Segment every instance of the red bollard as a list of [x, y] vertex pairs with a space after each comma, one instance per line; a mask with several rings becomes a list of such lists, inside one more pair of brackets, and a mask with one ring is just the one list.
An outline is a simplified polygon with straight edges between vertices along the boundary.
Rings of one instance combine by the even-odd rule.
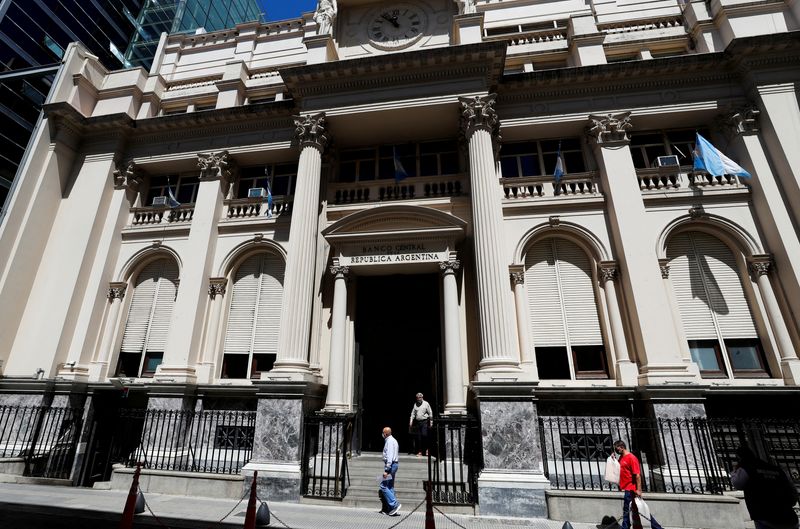
[[432, 484], [428, 480], [426, 490], [426, 506], [425, 525], [425, 529], [436, 529], [433, 511], [432, 502]]
[[133, 477], [132, 483], [129, 492], [119, 527], [119, 529], [132, 529], [133, 525], [139, 485], [139, 480], [141, 469], [140, 464], [137, 464]]
[[244, 529], [256, 529], [256, 512], [257, 490], [257, 477], [258, 471], [254, 471], [252, 484], [251, 485], [250, 495], [248, 503], [244, 525]]

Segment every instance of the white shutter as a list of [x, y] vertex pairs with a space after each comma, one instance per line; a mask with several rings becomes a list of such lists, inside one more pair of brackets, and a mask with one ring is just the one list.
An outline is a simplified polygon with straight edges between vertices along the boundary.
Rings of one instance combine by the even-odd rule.
[[687, 340], [717, 339], [717, 333], [700, 267], [698, 265], [689, 233], [682, 233], [672, 237], [669, 241], [667, 248], [667, 256], [670, 260], [670, 281], [674, 290]]
[[564, 321], [552, 240], [548, 239], [535, 244], [527, 251], [525, 266], [525, 280], [533, 338], [536, 347], [559, 346], [566, 346], [566, 337]]
[[124, 330], [121, 351], [125, 353], [139, 353], [143, 351], [155, 297], [157, 282], [162, 264], [158, 261], [153, 261], [144, 267], [138, 275], [134, 283], [132, 298]]
[[598, 314], [590, 262], [585, 252], [572, 242], [562, 239], [554, 239], [556, 260], [558, 270], [570, 345], [602, 345], [603, 341]]
[[177, 265], [172, 259], [160, 259], [161, 268], [156, 287], [155, 304], [153, 310], [145, 349], [148, 351], [159, 352], [165, 351], [168, 336], [171, 322], [171, 317], [177, 293], [178, 269]]
[[261, 268], [259, 294], [257, 308], [253, 348], [253, 353], [270, 353], [277, 354], [277, 346], [283, 290], [284, 266], [283, 260], [279, 256], [272, 254], [263, 254], [261, 258]]
[[697, 232], [690, 234], [699, 268], [701, 272], [710, 304], [715, 316], [723, 338], [757, 338], [758, 336], [743, 288], [734, 255], [724, 243], [715, 237], [704, 233]]
[[254, 321], [259, 289], [259, 279], [261, 258], [258, 254], [247, 259], [240, 265], [235, 274], [227, 325], [224, 349], [224, 354], [249, 354], [252, 345]]

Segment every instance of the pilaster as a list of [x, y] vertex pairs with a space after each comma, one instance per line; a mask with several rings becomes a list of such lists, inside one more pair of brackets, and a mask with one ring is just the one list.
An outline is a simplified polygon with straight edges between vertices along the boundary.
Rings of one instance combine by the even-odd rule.
[[210, 308], [207, 326], [206, 339], [203, 350], [203, 354], [197, 367], [197, 378], [199, 383], [213, 383], [216, 373], [216, 368], [218, 356], [218, 347], [219, 333], [221, 325], [221, 315], [227, 289], [228, 279], [225, 277], [212, 277], [208, 279], [208, 292]]
[[460, 267], [460, 261], [452, 258], [446, 261], [441, 261], [439, 265], [442, 276], [442, 286], [444, 310], [444, 334], [446, 389], [445, 414], [461, 414], [466, 413], [466, 400], [462, 361], [463, 356], [460, 331], [460, 313], [458, 303], [458, 290], [456, 274]]
[[516, 322], [517, 332], [520, 354], [520, 367], [528, 373], [531, 380], [538, 380], [538, 371], [535, 354], [535, 346], [531, 332], [530, 315], [528, 305], [528, 296], [525, 284], [525, 272], [524, 265], [511, 265], [509, 268], [509, 278], [511, 282], [514, 296]]
[[96, 353], [95, 357], [89, 366], [88, 371], [88, 380], [95, 382], [101, 382], [106, 380], [109, 376], [111, 370], [110, 361], [114, 357], [112, 349], [114, 341], [115, 332], [118, 327], [122, 303], [127, 290], [127, 283], [123, 282], [110, 282], [108, 286], [106, 297], [108, 302], [107, 312], [102, 332], [100, 346]]
[[635, 386], [639, 372], [635, 363], [631, 361], [627, 346], [626, 337], [615, 285], [620, 277], [617, 263], [613, 261], [605, 261], [598, 264], [598, 276], [606, 298], [606, 306], [611, 332], [611, 341], [614, 351], [616, 383], [621, 386]]
[[[674, 332], [674, 324], [664, 325], [665, 318], [672, 320], [669, 301], [661, 280], [659, 264], [651, 245], [644, 242], [652, 239], [652, 231], [649, 227], [644, 205], [630, 151], [628, 132], [633, 126], [629, 112], [619, 114], [591, 115], [587, 132], [600, 168], [602, 184], [606, 194], [607, 210], [611, 233], [621, 268], [626, 271], [621, 278], [627, 302], [637, 356], [641, 362], [639, 380], [643, 384], [683, 383], [700, 382], [698, 377], [681, 358], [681, 347]], [[654, 319], [653, 314], [662, 315]]]
[[345, 400], [345, 389], [346, 371], [354, 367], [346, 364], [345, 359], [347, 326], [347, 283], [349, 272], [349, 267], [336, 264], [330, 267], [330, 272], [334, 277], [334, 289], [331, 321], [331, 341], [328, 380], [328, 390], [325, 408], [326, 411], [346, 411], [351, 407]]

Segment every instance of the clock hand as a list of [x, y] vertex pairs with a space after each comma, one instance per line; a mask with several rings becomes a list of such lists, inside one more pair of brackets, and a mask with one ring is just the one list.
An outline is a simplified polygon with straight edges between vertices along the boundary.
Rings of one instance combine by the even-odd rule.
[[382, 13], [384, 14], [381, 14], [381, 17], [390, 22], [395, 28], [399, 28], [399, 24], [397, 21], [397, 16], [390, 16], [386, 13]]

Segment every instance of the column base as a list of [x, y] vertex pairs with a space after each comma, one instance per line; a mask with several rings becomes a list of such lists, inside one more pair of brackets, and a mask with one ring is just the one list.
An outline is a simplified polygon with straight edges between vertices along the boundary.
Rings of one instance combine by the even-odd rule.
[[616, 363], [616, 380], [618, 386], [636, 386], [639, 373], [638, 367], [635, 363], [628, 361], [625, 361]]
[[109, 378], [109, 374], [110, 366], [108, 362], [101, 362], [90, 362], [88, 369], [88, 380], [94, 382], [105, 382]]
[[179, 384], [194, 384], [197, 382], [196, 369], [192, 366], [166, 366], [162, 364], [158, 366], [158, 367], [153, 379], [156, 382], [163, 383], [163, 382]]
[[700, 383], [701, 379], [697, 370], [692, 368], [693, 364], [680, 363], [682, 364], [650, 364], [641, 367], [638, 379], [640, 385], [695, 385]]
[[447, 416], [452, 416], [465, 415], [467, 414], [466, 403], [456, 403], [454, 404], [446, 404], [443, 414]]
[[57, 379], [58, 378], [75, 382], [87, 382], [89, 379], [89, 367], [84, 365], [77, 365], [77, 364], [70, 367], [66, 366], [61, 366], [56, 375]]
[[345, 414], [351, 411], [349, 404], [339, 403], [326, 403], [325, 407], [321, 410], [323, 413], [336, 414]]
[[260, 380], [268, 381], [287, 382], [303, 382], [320, 383], [321, 376], [311, 371], [307, 363], [303, 364], [288, 364], [276, 365], [270, 372], [261, 372]]
[[545, 493], [550, 487], [549, 481], [542, 473], [530, 472], [507, 472], [488, 470], [484, 470], [478, 479], [478, 493], [481, 516], [507, 516], [525, 518], [548, 518], [548, 512]]
[[297, 503], [302, 495], [302, 481], [300, 464], [295, 462], [279, 463], [255, 462], [251, 461], [242, 468], [242, 474], [244, 478], [244, 486], [243, 493], [250, 490], [254, 471], [258, 471], [257, 484], [257, 494], [263, 500], [268, 501], [288, 502]]
[[514, 382], [527, 380], [525, 371], [521, 369], [518, 363], [504, 357], [503, 359], [484, 359], [479, 364], [479, 368], [475, 375], [475, 381], [482, 382]]
[[784, 383], [788, 385], [796, 386], [800, 385], [800, 359], [787, 359], [785, 360], [781, 360], [780, 364], [783, 375]]
[[196, 367], [196, 378], [198, 384], [210, 384], [214, 382], [215, 374], [215, 370], [216, 364], [212, 362], [201, 362]]

